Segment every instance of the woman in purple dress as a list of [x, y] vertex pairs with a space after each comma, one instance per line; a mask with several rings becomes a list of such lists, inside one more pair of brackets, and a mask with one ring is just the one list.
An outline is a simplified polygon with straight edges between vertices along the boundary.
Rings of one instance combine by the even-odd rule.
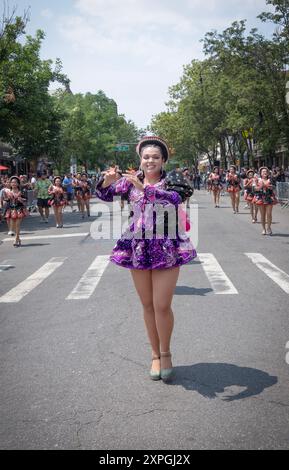
[[[169, 148], [164, 140], [154, 136], [142, 138], [137, 147], [137, 152], [140, 158], [140, 172], [136, 173], [130, 172], [124, 173], [122, 178], [117, 181], [116, 168], [112, 168], [104, 173], [103, 178], [97, 183], [96, 196], [105, 201], [112, 201], [114, 196], [121, 195], [126, 197], [133, 211], [133, 221], [114, 248], [110, 258], [112, 262], [120, 266], [130, 269], [135, 286], [143, 307], [145, 323], [152, 350], [152, 366], [150, 372], [151, 379], [167, 381], [171, 377], [173, 372], [170, 349], [170, 344], [174, 323], [174, 318], [171, 305], [179, 274], [180, 266], [188, 263], [197, 256], [196, 252], [186, 233], [188, 229], [188, 223], [182, 204], [193, 191], [189, 184], [180, 173], [172, 172], [166, 176], [164, 166], [169, 157]], [[167, 210], [169, 214], [176, 213], [172, 224], [169, 216], [158, 216], [160, 206], [163, 211]], [[159, 234], [160, 219], [164, 230]], [[169, 233], [173, 226], [174, 236]]]

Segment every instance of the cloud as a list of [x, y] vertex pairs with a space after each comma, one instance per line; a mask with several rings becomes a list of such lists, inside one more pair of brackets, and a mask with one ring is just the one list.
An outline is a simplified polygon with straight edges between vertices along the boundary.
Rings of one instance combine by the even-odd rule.
[[147, 0], [124, 0], [120, 1], [110, 0], [77, 0], [75, 6], [79, 12], [101, 20], [104, 27], [108, 25], [112, 27], [123, 29], [127, 32], [139, 30], [139, 28], [160, 27], [165, 27], [169, 28], [173, 31], [179, 32], [184, 31], [190, 31], [191, 25], [191, 21], [184, 14], [180, 13], [181, 9], [171, 8], [167, 8], [170, 2]]
[[41, 16], [48, 19], [52, 19], [54, 15], [52, 11], [48, 8], [45, 9], [40, 12], [40, 14]]
[[75, 0], [68, 14], [58, 16], [56, 24], [62, 38], [72, 51], [69, 74], [76, 91], [95, 91], [96, 87], [103, 90], [118, 102], [120, 110], [139, 125], [143, 126], [149, 123], [151, 115], [161, 111], [167, 98], [168, 87], [177, 82], [182, 74], [182, 67], [193, 59], [203, 58], [201, 40], [206, 32], [215, 29], [221, 31], [229, 26], [233, 20], [248, 18], [256, 26], [256, 15], [267, 8], [264, 0], [193, 0]]

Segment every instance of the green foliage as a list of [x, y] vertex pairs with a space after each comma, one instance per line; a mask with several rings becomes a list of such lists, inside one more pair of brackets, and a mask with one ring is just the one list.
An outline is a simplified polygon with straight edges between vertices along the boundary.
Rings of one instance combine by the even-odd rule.
[[116, 153], [115, 148], [116, 144], [120, 142], [137, 142], [138, 131], [132, 122], [127, 122], [123, 116], [117, 114], [117, 104], [100, 90], [97, 94], [86, 93], [85, 95], [79, 94], [73, 95], [59, 90], [54, 96], [56, 106], [64, 111], [63, 118], [61, 122], [62, 136], [62, 146], [64, 150], [62, 157], [65, 161], [67, 165], [71, 157], [75, 158], [79, 166], [80, 165], [88, 169], [101, 167], [102, 169], [110, 163], [117, 163], [121, 166], [125, 165], [135, 157], [135, 147], [130, 145], [130, 151], [120, 154]]
[[[57, 169], [62, 172], [69, 168], [71, 157], [76, 158], [79, 165], [89, 169], [106, 166], [111, 161], [125, 166], [130, 162], [136, 165], [134, 145], [130, 146], [128, 152], [120, 155], [115, 152], [115, 144], [121, 142], [137, 142], [138, 131], [132, 122], [127, 122], [123, 116], [118, 115], [116, 103], [101, 91], [96, 94], [87, 93], [73, 95], [70, 89], [70, 80], [62, 71], [62, 62], [57, 58], [55, 64], [50, 60], [40, 60], [41, 45], [45, 37], [44, 32], [39, 30], [34, 37], [25, 34], [25, 29], [28, 18], [26, 13], [22, 17], [13, 15], [6, 15], [0, 25], [0, 138], [13, 146], [17, 154], [30, 160], [35, 160], [39, 157], [47, 157], [55, 162]], [[51, 94], [48, 89], [52, 82], [59, 82], [64, 87]]]
[[272, 156], [283, 143], [289, 148], [289, 110], [286, 101], [286, 83], [289, 79], [287, 69], [289, 49], [284, 46], [288, 38], [288, 1], [266, 1], [276, 7], [276, 14], [264, 13], [259, 17], [264, 21], [274, 21], [281, 27], [271, 40], [266, 39], [254, 29], [246, 36], [246, 20], [235, 22], [221, 34], [216, 31], [207, 33], [203, 41], [204, 52], [206, 57], [203, 61], [193, 61], [185, 67], [180, 82], [169, 90], [170, 99], [167, 112], [154, 116], [151, 127], [154, 131], [167, 138], [176, 151], [176, 158], [181, 162], [195, 164], [199, 155], [207, 155], [212, 166], [219, 146], [223, 165], [239, 160], [242, 165], [246, 156], [250, 157], [248, 164], [253, 165], [252, 138], [265, 156]]
[[34, 38], [26, 35], [24, 43], [18, 39], [25, 34], [26, 18], [12, 16], [3, 20], [0, 29], [0, 138], [10, 143], [18, 154], [29, 159], [35, 159], [41, 155], [53, 156], [56, 152], [59, 140], [60, 124], [61, 115], [54, 106], [53, 100], [48, 92], [50, 83], [58, 78], [67, 79], [64, 75], [60, 77], [61, 62], [58, 60], [54, 71], [52, 60], [40, 60], [40, 51], [42, 42], [45, 36], [43, 31], [38, 30]]

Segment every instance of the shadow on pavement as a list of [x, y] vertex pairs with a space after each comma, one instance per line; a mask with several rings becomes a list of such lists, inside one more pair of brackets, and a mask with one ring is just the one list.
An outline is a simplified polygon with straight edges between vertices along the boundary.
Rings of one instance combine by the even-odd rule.
[[33, 247], [42, 246], [47, 246], [52, 244], [48, 243], [25, 243], [25, 239], [24, 242], [22, 241], [20, 249], [21, 248]]
[[[277, 376], [271, 376], [267, 373], [261, 370], [247, 367], [242, 367], [231, 364], [223, 363], [200, 363], [195, 365], [185, 366], [180, 366], [174, 367], [174, 374], [168, 385], [182, 385], [186, 390], [195, 391], [204, 397], [209, 399], [220, 398], [225, 401], [233, 401], [243, 399], [261, 394], [265, 389], [274, 385], [278, 382]], [[241, 391], [237, 388], [246, 388]], [[218, 394], [224, 394], [219, 398]]]
[[282, 233], [274, 234], [274, 233], [270, 236], [273, 237], [277, 237], [275, 238], [280, 237], [286, 237], [284, 238], [289, 237], [289, 234], [280, 234]]
[[204, 296], [209, 293], [214, 291], [210, 288], [200, 288], [198, 289], [193, 287], [181, 286], [177, 286], [175, 290], [175, 295], [189, 295]]

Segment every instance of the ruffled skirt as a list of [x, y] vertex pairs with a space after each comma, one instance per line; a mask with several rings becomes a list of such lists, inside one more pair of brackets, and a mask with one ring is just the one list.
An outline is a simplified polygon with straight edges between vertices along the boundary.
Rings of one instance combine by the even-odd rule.
[[14, 220], [18, 219], [22, 219], [28, 216], [29, 214], [28, 210], [24, 207], [18, 208], [8, 208], [10, 207], [6, 208], [4, 212], [4, 216], [6, 219], [10, 219]]
[[114, 248], [110, 257], [111, 262], [115, 263], [116, 265], [131, 269], [145, 270], [166, 269], [177, 267], [188, 263], [197, 257], [197, 253], [189, 239], [183, 240], [179, 238], [175, 239], [166, 238], [162, 239], [155, 239], [140, 240], [138, 239], [120, 239]]
[[260, 205], [265, 206], [270, 205], [274, 205], [278, 204], [278, 200], [273, 192], [272, 194], [268, 194], [266, 195], [262, 194], [258, 195], [260, 194], [255, 195], [254, 200], [253, 198], [253, 203], [257, 205], [258, 206]]

